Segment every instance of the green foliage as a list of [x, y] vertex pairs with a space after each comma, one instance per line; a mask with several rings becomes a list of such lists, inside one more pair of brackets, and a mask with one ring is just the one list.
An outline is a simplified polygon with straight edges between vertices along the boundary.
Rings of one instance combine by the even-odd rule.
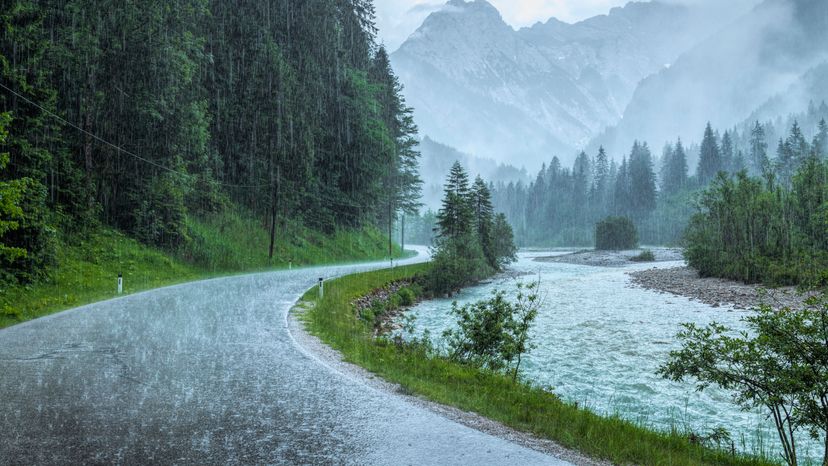
[[629, 259], [634, 262], [654, 262], [656, 259], [654, 253], [650, 250], [643, 250], [640, 254]]
[[[289, 261], [295, 267], [337, 262], [346, 262], [384, 258], [387, 254], [387, 238], [372, 228], [361, 230], [343, 230], [331, 235], [326, 235], [299, 224], [288, 225], [279, 233], [273, 261], [269, 260], [266, 253], [269, 241], [268, 232], [253, 215], [230, 211], [225, 211], [204, 217], [190, 217], [186, 219], [189, 241], [173, 252], [151, 248], [121, 233], [105, 228], [92, 230], [83, 238], [59, 234], [55, 239], [55, 266], [48, 277], [33, 284], [6, 284], [0, 287], [0, 315], [0, 328], [62, 310], [115, 296], [115, 278], [119, 272], [124, 274], [126, 294], [185, 281], [227, 274], [289, 267]], [[396, 248], [395, 253], [399, 255], [403, 252]]]
[[669, 360], [659, 370], [664, 377], [678, 381], [689, 379], [696, 380], [699, 391], [715, 385], [732, 392], [734, 402], [744, 409], [763, 407], [773, 421], [782, 445], [782, 456], [789, 465], [795, 466], [797, 462], [796, 432], [805, 429], [814, 439], [824, 439], [826, 448], [823, 464], [828, 460], [828, 353], [825, 344], [828, 339], [828, 295], [811, 300], [805, 308], [798, 310], [785, 309], [779, 313], [768, 306], [763, 306], [753, 315], [743, 319], [749, 330], [736, 334], [726, 327], [714, 324], [702, 328], [687, 323], [678, 337], [682, 343], [682, 349], [671, 352]]
[[685, 253], [688, 263], [699, 271], [701, 275], [730, 278], [751, 283], [761, 282], [772, 286], [785, 285], [821, 286], [826, 283], [828, 265], [828, 166], [811, 156], [793, 178], [793, 188], [788, 189], [778, 185], [772, 180], [766, 181], [749, 177], [743, 172], [733, 179], [720, 175], [703, 195], [699, 203], [699, 213], [694, 216], [686, 233], [687, 247]]
[[597, 250], [622, 250], [633, 249], [638, 246], [638, 234], [635, 226], [629, 218], [623, 217], [610, 217], [595, 225], [595, 242]]
[[445, 193], [442, 207], [437, 216], [438, 235], [433, 253], [433, 266], [424, 281], [428, 291], [434, 294], [445, 294], [453, 292], [461, 287], [478, 281], [491, 275], [514, 260], [515, 247], [512, 240], [513, 236], [511, 228], [501, 216], [494, 217], [489, 190], [481, 178], [477, 178], [473, 187], [469, 187], [468, 176], [462, 166], [457, 161], [453, 166], [444, 185]]
[[411, 306], [416, 303], [417, 298], [417, 294], [412, 288], [408, 287], [402, 287], [397, 293], [399, 300], [400, 305], [406, 307]]
[[452, 313], [457, 319], [457, 328], [446, 330], [443, 335], [447, 342], [450, 359], [497, 372], [504, 371], [512, 373], [513, 381], [517, 379], [522, 357], [533, 348], [529, 334], [540, 307], [539, 297], [536, 293], [538, 282], [525, 287], [520, 283], [515, 302], [510, 302], [503, 291], [494, 291], [492, 298], [461, 306], [456, 303], [452, 303]]
[[105, 0], [11, 0], [0, 12], [0, 76], [6, 89], [0, 90], [0, 113], [11, 112], [10, 134], [3, 148], [12, 161], [0, 176], [0, 182], [19, 183], [15, 203], [25, 212], [15, 228], [28, 241], [24, 246], [4, 237], [3, 244], [14, 248], [19, 264], [2, 270], [15, 278], [29, 281], [44, 278], [50, 253], [47, 246], [56, 229], [72, 235], [88, 234], [99, 221], [145, 243], [172, 252], [202, 247], [191, 244], [189, 217], [214, 215], [226, 208], [237, 208], [281, 229], [289, 219], [331, 236], [350, 229], [389, 228], [399, 213], [416, 211], [421, 183], [417, 174], [417, 129], [385, 50], [376, 45], [372, 2], [364, 0], [251, 1], [231, 3], [214, 0], [174, 0], [124, 4], [115, 9]]
[[[655, 432], [617, 417], [602, 417], [574, 404], [563, 401], [548, 389], [519, 381], [515, 384], [512, 375], [480, 370], [470, 365], [451, 361], [434, 353], [427, 341], [419, 340], [411, 344], [374, 337], [373, 326], [356, 316], [351, 303], [374, 290], [390, 283], [412, 278], [427, 271], [430, 265], [417, 265], [348, 276], [328, 282], [324, 299], [320, 300], [303, 317], [310, 331], [343, 354], [346, 360], [359, 365], [393, 383], [400, 385], [403, 391], [466, 411], [478, 413], [516, 429], [556, 441], [562, 445], [598, 459], [604, 459], [614, 464], [635, 464], [685, 466], [770, 465], [776, 462], [714, 449], [689, 441], [685, 432]], [[312, 289], [304, 296], [304, 300], [316, 300], [316, 290]]]
[[[26, 177], [4, 181], [0, 178], [0, 267], [0, 281], [10, 282], [17, 281], [28, 283], [41, 278], [45, 273], [45, 268], [53, 263], [54, 247], [53, 238], [54, 230], [48, 225], [44, 208], [46, 196], [45, 188], [33, 179]], [[0, 148], [6, 147], [9, 135], [7, 128], [13, 119], [7, 112], [0, 115]], [[0, 152], [0, 177], [4, 175], [9, 162], [9, 154]]]

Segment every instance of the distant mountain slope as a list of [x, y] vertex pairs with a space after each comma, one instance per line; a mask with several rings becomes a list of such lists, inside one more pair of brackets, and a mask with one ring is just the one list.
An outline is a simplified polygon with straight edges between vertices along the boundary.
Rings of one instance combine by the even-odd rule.
[[818, 66], [828, 58], [828, 0], [768, 0], [681, 56], [673, 66], [643, 81], [635, 93], [620, 124], [592, 144], [604, 144], [614, 151], [621, 151], [629, 147], [634, 139], [644, 139], [654, 147], [680, 136], [686, 139], [699, 135], [707, 120], [719, 127], [729, 127], [741, 121], [762, 106], [769, 106], [768, 101], [777, 95], [776, 109], [784, 113], [807, 106], [807, 101], [816, 97], [811, 94], [826, 86], [813, 78], [825, 73]]
[[479, 175], [488, 182], [497, 183], [521, 182], [526, 183], [530, 181], [529, 176], [525, 168], [518, 168], [514, 166], [497, 162], [491, 159], [481, 158], [463, 153], [449, 146], [435, 141], [428, 137], [424, 137], [420, 144], [420, 149], [422, 156], [420, 167], [421, 177], [424, 181], [422, 201], [426, 207], [435, 210], [439, 209], [443, 196], [443, 182], [455, 161], [459, 161], [472, 177]]
[[505, 23], [496, 9], [484, 0], [469, 2], [450, 0], [442, 10], [430, 15], [423, 24], [392, 56], [393, 66], [405, 85], [408, 102], [416, 109], [416, 119], [423, 133], [466, 152], [501, 161], [519, 159], [530, 165], [539, 165], [555, 154], [568, 157], [608, 126], [617, 122], [641, 79], [661, 69], [728, 18], [728, 12], [711, 20], [706, 10], [658, 2], [634, 3], [576, 24], [565, 24], [554, 19], [517, 31]]

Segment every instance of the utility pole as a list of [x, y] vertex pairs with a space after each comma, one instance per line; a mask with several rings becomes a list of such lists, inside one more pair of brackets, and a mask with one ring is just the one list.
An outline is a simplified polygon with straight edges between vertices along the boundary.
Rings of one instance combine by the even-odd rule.
[[272, 188], [273, 190], [273, 195], [271, 219], [270, 237], [269, 254], [269, 259], [272, 261], [274, 254], [275, 239], [276, 221], [280, 191], [280, 167], [277, 165], [277, 172], [275, 184]]
[[404, 211], [402, 212], [401, 221], [401, 249], [404, 253], [405, 243], [405, 226], [406, 212]]
[[389, 198], [388, 209], [388, 239], [389, 257], [393, 262], [393, 218], [391, 201]]

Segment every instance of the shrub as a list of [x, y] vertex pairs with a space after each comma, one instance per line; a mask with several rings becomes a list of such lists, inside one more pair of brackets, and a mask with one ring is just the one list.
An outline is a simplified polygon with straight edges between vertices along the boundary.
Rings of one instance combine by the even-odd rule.
[[407, 307], [413, 305], [416, 301], [416, 294], [411, 288], [407, 287], [402, 287], [397, 293], [399, 300], [400, 305]]
[[625, 217], [610, 217], [596, 225], [595, 232], [595, 238], [596, 250], [618, 250], [633, 249], [637, 247], [638, 243], [638, 233], [636, 227], [630, 219]]
[[533, 348], [529, 333], [541, 305], [537, 292], [539, 282], [526, 286], [518, 284], [517, 299], [513, 302], [507, 301], [505, 292], [495, 291], [490, 299], [460, 306], [455, 302], [452, 306], [452, 313], [457, 319], [457, 328], [445, 331], [443, 335], [446, 340], [451, 359], [480, 368], [484, 368], [497, 372], [509, 372], [516, 382], [523, 356]]
[[652, 262], [656, 261], [654, 253], [650, 250], [643, 250], [640, 254], [629, 259], [634, 262]]

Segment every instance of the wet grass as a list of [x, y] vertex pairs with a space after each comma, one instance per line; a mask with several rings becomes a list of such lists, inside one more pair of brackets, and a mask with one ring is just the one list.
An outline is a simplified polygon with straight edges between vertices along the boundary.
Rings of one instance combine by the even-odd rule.
[[326, 283], [324, 299], [318, 300], [316, 287], [307, 293], [303, 299], [317, 303], [304, 317], [309, 331], [343, 354], [346, 359], [390, 381], [401, 385], [402, 390], [437, 402], [480, 414], [514, 428], [553, 440], [564, 446], [616, 464], [667, 465], [762, 465], [779, 464], [762, 458], [737, 455], [691, 443], [685, 433], [653, 431], [618, 417], [604, 417], [562, 400], [548, 391], [524, 383], [514, 384], [509, 377], [479, 370], [443, 359], [430, 357], [422, 350], [372, 338], [369, 324], [357, 317], [350, 302], [396, 280], [410, 278], [425, 270], [426, 264], [348, 276]]
[[[290, 260], [294, 267], [316, 264], [384, 259], [387, 255], [387, 238], [376, 230], [342, 231], [327, 236], [296, 224], [285, 225], [280, 230], [272, 262], [268, 257], [269, 233], [265, 226], [253, 219], [234, 212], [201, 219], [189, 219], [190, 241], [180, 250], [173, 253], [153, 249], [110, 229], [101, 229], [83, 239], [71, 242], [59, 241], [55, 266], [49, 273], [49, 279], [33, 285], [0, 286], [0, 328], [68, 309], [117, 296], [117, 273], [123, 273], [125, 294], [201, 279], [237, 273], [287, 268]], [[400, 249], [395, 247], [395, 255], [400, 255]]]

